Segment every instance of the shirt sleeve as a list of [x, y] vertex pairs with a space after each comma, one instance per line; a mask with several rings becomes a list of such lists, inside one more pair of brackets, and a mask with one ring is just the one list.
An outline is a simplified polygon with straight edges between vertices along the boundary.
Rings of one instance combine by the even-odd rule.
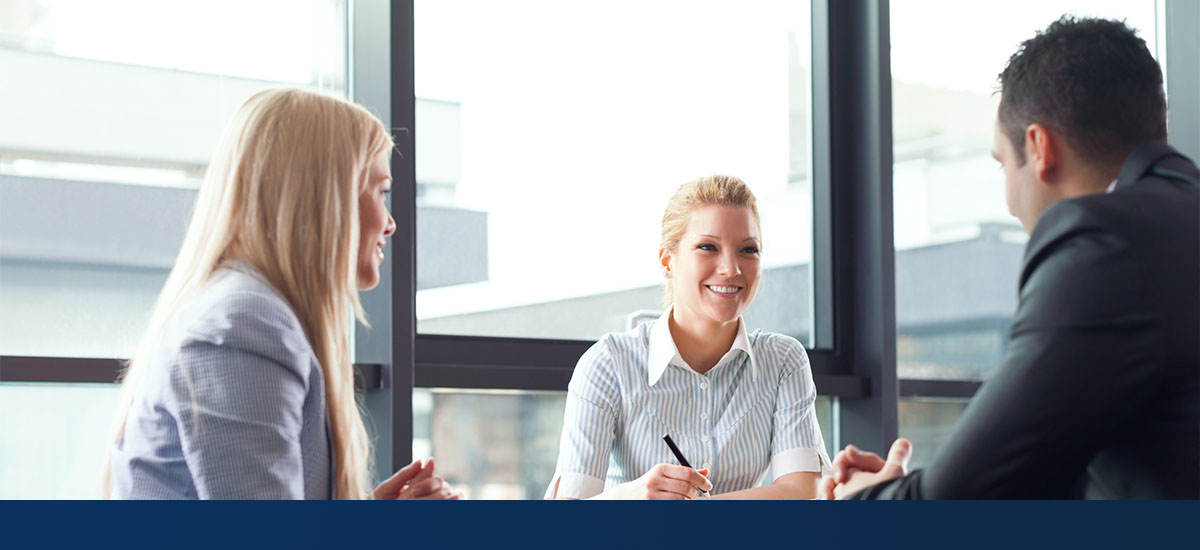
[[183, 341], [168, 386], [177, 409], [175, 415], [184, 457], [200, 499], [304, 499], [303, 462], [300, 439], [303, 422], [303, 407], [308, 387], [307, 373], [313, 372], [306, 342], [297, 343], [290, 311], [263, 297], [242, 297], [235, 307], [237, 313], [226, 316], [223, 328], [208, 327]]
[[603, 339], [589, 349], [580, 359], [569, 383], [556, 472], [546, 492], [545, 499], [565, 498], [584, 499], [598, 495], [603, 491], [618, 419], [619, 390], [611, 365], [611, 355], [608, 351], [607, 341]]
[[776, 336], [781, 339], [775, 346], [785, 357], [785, 367], [776, 397], [771, 448], [771, 468], [774, 479], [795, 472], [817, 472], [824, 475], [829, 473], [831, 462], [827, 454], [815, 411], [816, 390], [806, 352], [798, 341], [789, 337]]

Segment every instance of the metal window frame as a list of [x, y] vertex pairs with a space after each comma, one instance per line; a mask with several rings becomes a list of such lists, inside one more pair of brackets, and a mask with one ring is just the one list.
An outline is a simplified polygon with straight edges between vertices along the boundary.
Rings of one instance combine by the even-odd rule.
[[817, 175], [815, 204], [821, 204], [820, 216], [827, 216], [828, 236], [813, 244], [828, 247], [827, 264], [831, 270], [828, 296], [832, 301], [833, 361], [838, 372], [862, 378], [870, 386], [866, 397], [839, 400], [837, 439], [851, 441], [863, 448], [880, 451], [886, 449], [898, 434], [894, 267], [892, 181], [891, 75], [890, 64], [889, 7], [888, 0], [813, 0], [814, 101], [814, 143], [823, 143], [821, 151], [814, 151], [814, 171]]

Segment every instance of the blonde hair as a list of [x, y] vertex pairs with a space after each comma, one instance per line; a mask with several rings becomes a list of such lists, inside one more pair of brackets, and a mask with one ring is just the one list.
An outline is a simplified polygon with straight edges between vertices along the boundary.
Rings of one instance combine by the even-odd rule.
[[[383, 123], [361, 106], [321, 93], [287, 87], [260, 91], [245, 102], [223, 134], [201, 186], [181, 250], [154, 307], [148, 327], [122, 378], [123, 391], [114, 423], [113, 443], [120, 443], [137, 388], [169, 322], [214, 273], [236, 259], [248, 263], [282, 294], [297, 316], [322, 369], [333, 448], [335, 499], [370, 499], [371, 446], [355, 396], [348, 321], [350, 311], [366, 323], [357, 292], [357, 262], [359, 243], [358, 196], [364, 190], [371, 161], [394, 146]], [[111, 456], [106, 462], [102, 486], [103, 495], [110, 498], [112, 487]]]
[[[669, 201], [663, 216], [660, 249], [675, 255], [693, 212], [699, 208], [714, 205], [749, 208], [753, 214], [756, 224], [760, 224], [759, 216], [754, 195], [743, 181], [736, 177], [724, 175], [712, 175], [687, 182], [679, 187]], [[665, 285], [664, 308], [670, 307], [674, 301], [672, 281], [668, 278]]]

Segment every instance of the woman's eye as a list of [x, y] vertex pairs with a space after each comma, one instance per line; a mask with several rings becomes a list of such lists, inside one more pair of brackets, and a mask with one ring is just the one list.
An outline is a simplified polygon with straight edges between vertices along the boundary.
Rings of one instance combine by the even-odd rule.
[[696, 248], [701, 250], [710, 251], [715, 251], [717, 250], [716, 246], [712, 244], [705, 243], [703, 244], [699, 244]]
[[746, 247], [742, 249], [743, 254], [744, 253], [753, 254], [758, 254], [760, 250], [756, 247], [750, 246], [752, 247]]

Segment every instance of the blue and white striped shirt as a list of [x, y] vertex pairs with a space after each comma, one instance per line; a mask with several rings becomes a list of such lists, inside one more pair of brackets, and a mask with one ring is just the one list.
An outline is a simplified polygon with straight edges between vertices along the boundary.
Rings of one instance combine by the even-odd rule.
[[798, 341], [786, 335], [757, 331], [748, 335], [742, 320], [733, 345], [713, 369], [702, 375], [688, 367], [677, 351], [668, 326], [669, 309], [657, 320], [625, 332], [605, 335], [580, 358], [569, 385], [556, 473], [547, 490], [546, 498], [590, 498], [613, 486], [634, 480], [659, 463], [677, 463], [661, 436], [669, 433], [694, 468], [708, 468], [715, 495], [759, 486], [770, 466], [774, 479], [793, 472], [828, 472], [830, 463], [814, 411], [816, 392], [806, 352]]

